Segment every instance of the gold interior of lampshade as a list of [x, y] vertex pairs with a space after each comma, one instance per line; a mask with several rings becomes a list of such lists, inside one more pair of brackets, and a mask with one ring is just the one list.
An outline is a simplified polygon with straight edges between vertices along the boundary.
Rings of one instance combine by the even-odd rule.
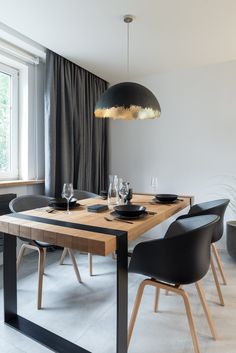
[[143, 108], [140, 106], [135, 106], [133, 105], [128, 108], [123, 107], [125, 106], [118, 107], [114, 107], [107, 109], [105, 108], [101, 109], [99, 108], [95, 110], [95, 117], [100, 118], [108, 118], [126, 120], [135, 120], [135, 119], [139, 120], [152, 119], [160, 117], [160, 111], [158, 110], [154, 110], [151, 108]]

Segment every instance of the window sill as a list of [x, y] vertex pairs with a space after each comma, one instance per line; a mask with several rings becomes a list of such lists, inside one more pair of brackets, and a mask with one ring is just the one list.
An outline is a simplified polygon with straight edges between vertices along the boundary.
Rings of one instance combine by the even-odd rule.
[[5, 181], [0, 181], [0, 188], [3, 187], [8, 187], [19, 186], [23, 186], [39, 184], [44, 184], [44, 180], [9, 180]]

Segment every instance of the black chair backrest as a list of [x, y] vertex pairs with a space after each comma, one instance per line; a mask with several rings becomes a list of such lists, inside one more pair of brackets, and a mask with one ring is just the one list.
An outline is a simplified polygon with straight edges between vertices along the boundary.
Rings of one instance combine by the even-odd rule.
[[9, 206], [10, 210], [14, 213], [17, 212], [21, 212], [37, 208], [49, 206], [48, 205], [51, 198], [46, 196], [40, 195], [22, 195], [24, 196], [20, 196], [10, 201]]
[[[49, 202], [52, 198], [42, 195], [25, 195], [17, 197], [10, 201], [9, 206], [10, 209], [12, 213], [21, 212], [37, 208], [45, 207], [48, 206]], [[43, 242], [35, 241], [32, 242], [36, 244], [39, 246], [49, 246], [51, 245]], [[21, 237], [19, 237], [20, 239], [24, 241], [29, 242], [29, 239]]]
[[178, 284], [186, 284], [193, 283], [201, 279], [208, 272], [210, 261], [210, 247], [212, 238], [212, 234], [216, 223], [221, 219], [215, 215], [204, 215], [177, 220], [172, 223], [168, 230], [168, 236], [164, 238], [141, 243], [135, 247], [130, 262], [129, 271], [145, 275], [167, 283]]
[[227, 207], [230, 201], [229, 199], [217, 199], [219, 200], [215, 200], [207, 202], [200, 203], [192, 206], [189, 211], [188, 216], [195, 216], [213, 214], [220, 216], [220, 220], [216, 225], [213, 233], [213, 237], [212, 242], [216, 242], [217, 241], [222, 237], [224, 229], [224, 215]]
[[95, 198], [100, 196], [96, 194], [88, 191], [82, 190], [74, 189], [74, 197], [78, 199], [79, 200], [89, 198]]

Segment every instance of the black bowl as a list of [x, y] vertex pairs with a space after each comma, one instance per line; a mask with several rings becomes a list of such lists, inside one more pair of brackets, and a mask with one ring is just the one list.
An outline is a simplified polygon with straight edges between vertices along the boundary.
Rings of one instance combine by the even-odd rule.
[[140, 205], [135, 205], [130, 204], [126, 205], [123, 205], [115, 206], [114, 209], [116, 213], [122, 216], [126, 216], [135, 217], [140, 215], [145, 212], [146, 208], [144, 206]]
[[161, 202], [174, 202], [176, 199], [177, 201], [178, 195], [174, 194], [158, 194], [156, 195], [155, 196], [156, 200], [160, 201]]
[[[49, 206], [59, 210], [66, 210], [67, 208], [67, 200], [64, 198], [56, 198], [49, 201]], [[69, 202], [69, 208], [75, 208], [76, 206], [77, 199], [73, 197], [72, 197]]]

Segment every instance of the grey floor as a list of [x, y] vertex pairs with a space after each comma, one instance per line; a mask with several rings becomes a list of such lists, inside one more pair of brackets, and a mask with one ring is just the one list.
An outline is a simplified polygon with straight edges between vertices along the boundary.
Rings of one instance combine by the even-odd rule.
[[[65, 265], [59, 266], [58, 262], [61, 252], [48, 253], [44, 279], [43, 298], [43, 309], [39, 311], [36, 309], [37, 261], [35, 254], [30, 254], [24, 257], [18, 278], [18, 305], [20, 314], [95, 353], [115, 353], [115, 312], [116, 308], [115, 267], [115, 261], [110, 257], [94, 256], [94, 277], [88, 276], [87, 256], [77, 253], [77, 259], [84, 284], [78, 284], [68, 257]], [[146, 288], [145, 293], [128, 353], [193, 353], [192, 343], [182, 301], [177, 295], [161, 296], [159, 313], [153, 313], [152, 308], [154, 293], [154, 288]], [[225, 308], [219, 306], [211, 273], [204, 279], [204, 288], [220, 338], [217, 342], [212, 339], [201, 307], [194, 286], [185, 287], [189, 292], [201, 345], [202, 353], [236, 353], [236, 264], [229, 257], [226, 252], [222, 251], [220, 253], [228, 280], [228, 286], [222, 286], [226, 304]], [[0, 267], [1, 284], [0, 291], [0, 353], [45, 353], [51, 351], [6, 326], [3, 322], [2, 297], [2, 268]], [[143, 280], [141, 276], [129, 274], [129, 316], [133, 304], [138, 284]]]

